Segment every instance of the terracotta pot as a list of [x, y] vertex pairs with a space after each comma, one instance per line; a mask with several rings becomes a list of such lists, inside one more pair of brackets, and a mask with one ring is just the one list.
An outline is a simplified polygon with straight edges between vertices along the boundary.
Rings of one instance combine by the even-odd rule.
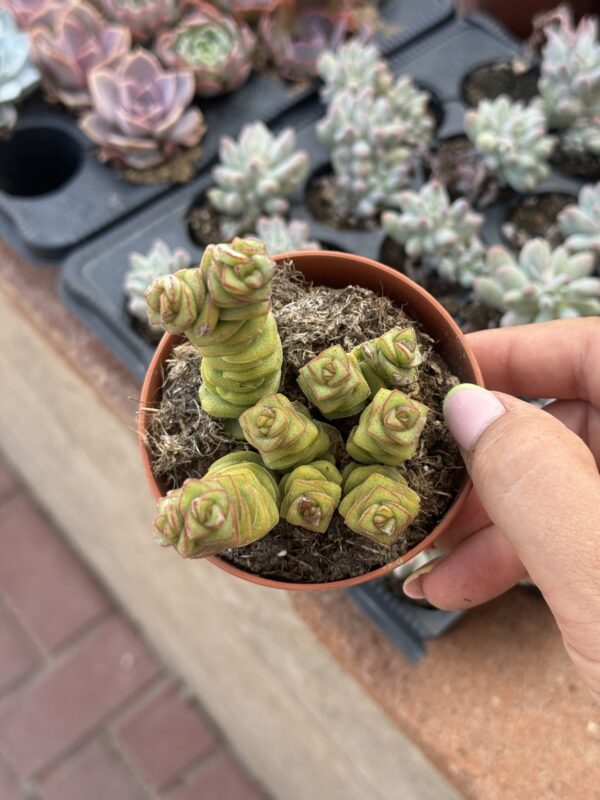
[[[533, 18], [539, 13], [551, 10], [558, 5], [558, 0], [522, 0], [518, 2], [510, 2], [506, 0], [455, 0], [455, 4], [459, 13], [464, 14], [476, 12], [483, 12], [494, 17], [515, 35], [521, 38], [526, 38], [531, 34]], [[566, 4], [571, 7], [576, 21], [584, 14], [597, 13], [597, 0], [571, 0]]]
[[[422, 288], [402, 274], [372, 260], [357, 255], [335, 252], [311, 251], [276, 256], [276, 262], [292, 258], [296, 267], [310, 280], [317, 284], [341, 288], [352, 284], [361, 286], [386, 295], [415, 319], [419, 321], [436, 342], [436, 348], [461, 381], [483, 385], [482, 375], [472, 352], [463, 334], [444, 308]], [[292, 590], [317, 590], [347, 587], [380, 577], [412, 558], [424, 549], [430, 547], [456, 516], [470, 489], [470, 482], [466, 478], [453, 503], [441, 521], [426, 538], [400, 558], [370, 572], [356, 577], [329, 583], [302, 584], [271, 580], [246, 572], [216, 556], [208, 558], [211, 562], [235, 576], [263, 586]], [[158, 499], [167, 488], [159, 485], [152, 472], [148, 450], [144, 444], [144, 435], [148, 422], [147, 409], [160, 400], [163, 363], [169, 358], [174, 347], [182, 341], [182, 337], [165, 333], [148, 369], [142, 390], [138, 423], [138, 432], [144, 469], [154, 497]]]

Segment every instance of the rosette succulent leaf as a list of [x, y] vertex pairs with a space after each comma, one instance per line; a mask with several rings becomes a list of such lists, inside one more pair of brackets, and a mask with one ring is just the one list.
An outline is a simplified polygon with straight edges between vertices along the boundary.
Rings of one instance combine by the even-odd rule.
[[276, 136], [261, 121], [244, 126], [237, 141], [223, 136], [220, 147], [220, 164], [213, 169], [214, 187], [207, 192], [211, 204], [221, 215], [220, 228], [225, 237], [233, 236], [253, 229], [260, 214], [284, 214], [289, 208], [288, 197], [304, 178], [308, 170], [309, 158], [307, 152], [295, 150], [296, 139], [294, 131], [289, 127]]
[[39, 81], [40, 75], [29, 59], [29, 38], [27, 34], [20, 31], [12, 17], [6, 10], [0, 10], [0, 136], [4, 135], [13, 128], [17, 120], [17, 115], [16, 105], [24, 96], [35, 88]]
[[188, 68], [194, 73], [197, 94], [204, 97], [214, 96], [236, 89], [246, 81], [252, 68], [252, 58], [255, 42], [254, 35], [248, 26], [223, 13], [211, 3], [199, 2], [193, 5], [193, 10], [183, 18], [175, 28], [162, 32], [157, 39], [154, 50], [168, 68]]
[[376, 394], [373, 400], [362, 413], [358, 425], [352, 429], [346, 445], [347, 452], [355, 461], [365, 464], [381, 464], [396, 466], [413, 457], [417, 450], [421, 433], [425, 425], [429, 408], [396, 389], [391, 390], [382, 388]]
[[72, 0], [66, 3], [55, 4], [44, 17], [35, 17], [31, 33], [32, 55], [42, 74], [45, 89], [51, 97], [71, 108], [83, 109], [93, 104], [90, 96], [90, 74], [95, 69], [108, 69], [113, 67], [127, 55], [131, 46], [131, 34], [125, 26], [109, 24], [93, 6], [83, 0]]
[[465, 112], [465, 132], [482, 158], [486, 168], [503, 185], [507, 185], [520, 192], [530, 191], [549, 174], [548, 159], [555, 145], [554, 137], [546, 135], [547, 120], [542, 108], [535, 102], [526, 107], [520, 102], [513, 102], [504, 94], [493, 100], [482, 100], [476, 108]]
[[114, 68], [93, 69], [89, 81], [93, 109], [80, 121], [80, 126], [86, 135], [99, 146], [101, 160], [113, 160], [117, 163], [138, 170], [154, 167], [173, 157], [183, 148], [193, 147], [199, 143], [205, 131], [203, 116], [198, 108], [189, 108], [194, 92], [194, 81], [190, 72], [182, 70], [165, 71], [152, 53], [139, 48], [123, 58]]
[[129, 28], [133, 37], [140, 42], [145, 42], [153, 38], [161, 28], [172, 25], [176, 21], [178, 14], [178, 0], [100, 0], [101, 5], [107, 17]]
[[325, 417], [331, 420], [354, 415], [361, 411], [370, 395], [369, 385], [363, 376], [359, 365], [354, 355], [346, 353], [341, 345], [333, 345], [322, 352], [299, 369], [298, 384], [310, 403], [316, 406]]
[[[393, 478], [379, 468], [366, 476], [349, 491], [345, 490], [345, 494], [339, 506], [339, 512], [343, 517], [347, 526], [356, 533], [367, 537], [382, 545], [390, 546], [396, 542], [416, 517], [420, 508], [420, 496], [409, 487], [399, 472]], [[356, 476], [357, 470], [351, 474]]]
[[321, 458], [330, 449], [330, 437], [323, 425], [313, 420], [299, 404], [292, 404], [283, 394], [273, 394], [263, 398], [240, 415], [239, 421], [247, 441], [258, 450], [267, 466], [275, 470], [286, 470]]
[[259, 218], [256, 224], [256, 237], [264, 242], [267, 250], [272, 256], [294, 251], [321, 250], [322, 246], [319, 242], [309, 240], [310, 232], [308, 223], [299, 219], [293, 219], [288, 222], [281, 216], [276, 215], [269, 217], [264, 216]]
[[169, 333], [178, 334], [186, 333], [196, 322], [207, 300], [207, 291], [200, 270], [196, 268], [178, 270], [175, 274], [163, 275], [153, 281], [146, 291], [147, 317], [150, 326], [162, 328]]
[[9, 12], [21, 30], [26, 31], [30, 31], [34, 24], [43, 18], [48, 8], [57, 5], [57, 0], [0, 0], [0, 8], [4, 9]]
[[507, 326], [558, 319], [600, 315], [600, 278], [591, 277], [594, 265], [593, 253], [583, 252], [572, 255], [563, 246], [552, 250], [546, 241], [538, 238], [530, 241], [523, 247], [517, 260], [502, 246], [492, 246], [488, 252], [488, 275], [475, 281], [475, 293], [490, 306], [504, 312], [500, 325]]
[[577, 204], [569, 205], [559, 213], [558, 220], [561, 230], [566, 237], [565, 245], [568, 250], [576, 252], [585, 251], [591, 251], [600, 256], [600, 182], [594, 185], [585, 185], [579, 192]]
[[340, 500], [342, 476], [333, 464], [327, 461], [317, 461], [307, 465], [300, 465], [281, 479], [280, 487], [283, 497], [280, 511], [281, 517], [291, 524], [319, 533], [324, 533], [327, 529]]
[[421, 352], [415, 330], [411, 327], [396, 327], [377, 338], [360, 344], [352, 351], [373, 394], [382, 388], [395, 388], [409, 385], [417, 380], [417, 368], [423, 361], [423, 356]]
[[[131, 315], [143, 322], [147, 322], [147, 308], [146, 291], [154, 281], [162, 276], [179, 272], [190, 267], [191, 261], [191, 254], [183, 248], [172, 250], [163, 240], [157, 239], [148, 253], [133, 252], [129, 253], [129, 268], [125, 275], [124, 282], [124, 290], [127, 297], [127, 308]], [[161, 324], [150, 326], [156, 330], [162, 329], [162, 315]], [[157, 305], [157, 313], [160, 313], [160, 301]]]

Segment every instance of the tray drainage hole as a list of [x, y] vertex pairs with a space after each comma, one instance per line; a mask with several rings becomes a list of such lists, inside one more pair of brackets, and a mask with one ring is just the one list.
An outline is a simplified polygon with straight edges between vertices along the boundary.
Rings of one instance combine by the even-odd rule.
[[66, 183], [77, 171], [83, 159], [83, 150], [79, 143], [68, 133], [52, 127], [30, 128], [18, 130], [6, 141], [0, 142], [0, 189], [10, 195], [21, 197], [31, 197], [40, 196], [56, 190]]

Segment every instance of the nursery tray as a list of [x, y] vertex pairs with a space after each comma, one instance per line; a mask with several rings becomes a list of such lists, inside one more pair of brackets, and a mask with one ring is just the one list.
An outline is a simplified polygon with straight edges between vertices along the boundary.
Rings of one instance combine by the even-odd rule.
[[386, 579], [378, 579], [346, 590], [349, 597], [411, 661], [415, 662], [426, 656], [426, 640], [439, 637], [464, 616], [465, 611], [446, 611], [424, 606], [398, 596], [388, 588]]
[[[91, 144], [79, 130], [75, 119], [61, 110], [44, 105], [40, 99], [23, 112], [16, 130], [17, 136], [34, 159], [65, 163], [70, 177], [54, 189], [38, 195], [20, 196], [0, 189], [0, 211], [14, 226], [18, 237], [33, 254], [45, 258], [58, 258], [73, 247], [176, 188], [170, 182], [145, 186], [133, 184], [122, 179], [111, 169], [98, 163]], [[283, 126], [290, 123], [280, 117], [315, 94], [316, 82], [300, 85], [287, 83], [274, 74], [254, 74], [242, 88], [226, 96], [198, 102], [205, 116], [207, 132], [202, 143], [202, 154], [198, 164], [198, 173], [215, 158], [222, 135], [235, 136], [244, 124], [258, 119]], [[382, 26], [376, 37], [380, 48], [387, 55], [408, 44], [450, 17], [453, 10], [452, 0], [387, 0], [380, 9]]]

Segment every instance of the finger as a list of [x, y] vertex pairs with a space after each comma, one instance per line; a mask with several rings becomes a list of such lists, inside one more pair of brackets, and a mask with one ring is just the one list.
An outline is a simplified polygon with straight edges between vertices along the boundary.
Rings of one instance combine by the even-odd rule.
[[403, 587], [407, 596], [416, 599], [426, 598], [432, 605], [442, 609], [458, 609], [471, 607], [495, 598], [513, 586], [527, 574], [512, 545], [495, 526], [491, 525], [471, 536], [461, 543], [448, 555], [429, 563], [406, 580]]
[[571, 401], [559, 400], [548, 404], [544, 407], [544, 411], [548, 412], [581, 438], [587, 445], [595, 459], [598, 468], [600, 469], [600, 410], [584, 401]]
[[488, 388], [517, 396], [587, 400], [600, 409], [600, 318], [589, 318], [565, 320], [490, 330], [469, 334], [468, 339], [479, 362]]
[[489, 516], [483, 507], [474, 488], [470, 493], [450, 528], [443, 533], [435, 542], [435, 546], [449, 551], [455, 548], [459, 542], [490, 524]]

